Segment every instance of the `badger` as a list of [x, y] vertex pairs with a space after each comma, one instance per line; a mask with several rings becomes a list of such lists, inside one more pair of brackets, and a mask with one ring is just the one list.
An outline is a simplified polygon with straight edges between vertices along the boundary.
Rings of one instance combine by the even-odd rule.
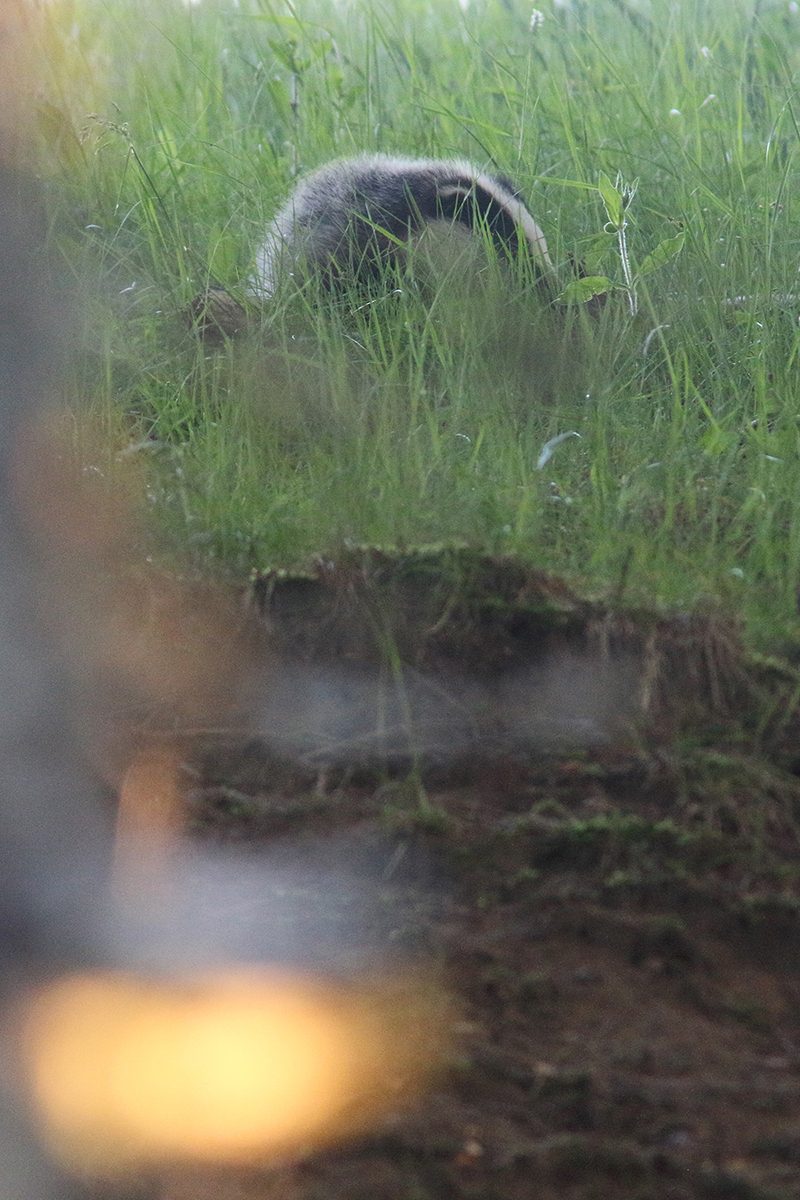
[[326, 286], [379, 273], [383, 265], [400, 260], [411, 239], [428, 226], [444, 223], [488, 232], [502, 254], [515, 258], [526, 245], [541, 278], [555, 275], [544, 235], [526, 207], [518, 190], [506, 176], [488, 174], [468, 161], [406, 158], [377, 154], [366, 154], [331, 162], [301, 179], [284, 208], [277, 214], [256, 257], [255, 274], [250, 287], [254, 295], [269, 299], [288, 276], [300, 282], [315, 274]]

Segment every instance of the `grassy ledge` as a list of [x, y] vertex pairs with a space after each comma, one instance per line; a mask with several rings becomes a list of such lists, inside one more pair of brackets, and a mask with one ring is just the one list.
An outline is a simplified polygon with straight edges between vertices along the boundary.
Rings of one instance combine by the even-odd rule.
[[[752, 644], [794, 656], [798, 647], [797, 590], [800, 561], [800, 426], [796, 82], [800, 57], [800, 16], [789, 3], [657, 6], [607, 2], [548, 5], [424, 3], [184, 3], [97, 4], [79, 0], [54, 7], [44, 36], [49, 76], [38, 99], [42, 172], [51, 194], [51, 244], [75, 287], [83, 343], [64, 400], [78, 410], [87, 403], [147, 460], [154, 529], [168, 554], [187, 556], [195, 569], [236, 576], [338, 554], [347, 545], [459, 542], [490, 554], [506, 553], [584, 584], [673, 609], [713, 603], [741, 616]], [[337, 155], [370, 150], [471, 157], [517, 178], [547, 238], [564, 287], [573, 278], [571, 262], [624, 284], [618, 244], [597, 186], [601, 176], [640, 181], [627, 213], [627, 249], [635, 272], [659, 243], [684, 233], [682, 251], [640, 282], [636, 317], [621, 290], [597, 311], [547, 306], [521, 278], [491, 263], [438, 262], [424, 287], [415, 263], [368, 297], [345, 295], [321, 307], [311, 295], [273, 303], [253, 336], [209, 351], [186, 328], [186, 305], [209, 282], [242, 296], [259, 239], [297, 173]], [[545, 466], [536, 470], [543, 444], [570, 430]]]

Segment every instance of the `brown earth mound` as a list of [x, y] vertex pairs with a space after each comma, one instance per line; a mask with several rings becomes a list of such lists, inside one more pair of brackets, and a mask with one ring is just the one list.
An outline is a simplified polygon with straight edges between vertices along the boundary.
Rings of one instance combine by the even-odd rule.
[[437, 1089], [354, 1144], [261, 1173], [175, 1175], [164, 1183], [169, 1199], [408, 1200], [629, 1197], [768, 1199], [800, 1196], [800, 948], [798, 831], [800, 784], [795, 769], [792, 669], [747, 658], [734, 624], [713, 616], [671, 617], [578, 598], [561, 582], [518, 565], [457, 552], [399, 555], [365, 551], [297, 578], [270, 575], [255, 583], [254, 597], [271, 667], [256, 680], [248, 721], [240, 728], [185, 737], [181, 780], [194, 834], [211, 840], [325, 845], [344, 835], [352, 841], [354, 864], [369, 862], [375, 922], [388, 961], [411, 953], [439, 969], [456, 1005], [451, 1056]]

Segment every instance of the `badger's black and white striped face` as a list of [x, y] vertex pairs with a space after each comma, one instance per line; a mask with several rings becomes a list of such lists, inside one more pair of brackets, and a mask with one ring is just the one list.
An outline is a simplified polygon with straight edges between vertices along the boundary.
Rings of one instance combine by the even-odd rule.
[[435, 222], [457, 223], [472, 230], [486, 230], [505, 253], [515, 256], [525, 244], [543, 277], [554, 273], [544, 236], [509, 179], [487, 175], [466, 161], [398, 158], [384, 155], [366, 155], [330, 163], [303, 179], [284, 208], [278, 213], [258, 254], [253, 290], [264, 298], [273, 295], [283, 279], [317, 273], [326, 282], [357, 277], [399, 257], [412, 234]]

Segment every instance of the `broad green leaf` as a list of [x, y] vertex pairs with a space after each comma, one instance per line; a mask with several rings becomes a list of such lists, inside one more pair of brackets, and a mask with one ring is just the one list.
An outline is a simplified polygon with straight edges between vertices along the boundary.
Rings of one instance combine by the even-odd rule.
[[651, 273], [665, 264], [681, 251], [686, 235], [682, 232], [675, 236], [661, 241], [652, 252], [645, 257], [637, 272], [637, 277], [641, 278]]
[[605, 205], [610, 223], [617, 228], [621, 227], [623, 220], [623, 203], [621, 194], [614, 186], [607, 175], [601, 170], [598, 177], [598, 189]]
[[615, 286], [611, 280], [604, 276], [592, 276], [573, 280], [565, 287], [558, 299], [570, 303], [585, 303], [597, 295], [603, 294], [613, 289]]

